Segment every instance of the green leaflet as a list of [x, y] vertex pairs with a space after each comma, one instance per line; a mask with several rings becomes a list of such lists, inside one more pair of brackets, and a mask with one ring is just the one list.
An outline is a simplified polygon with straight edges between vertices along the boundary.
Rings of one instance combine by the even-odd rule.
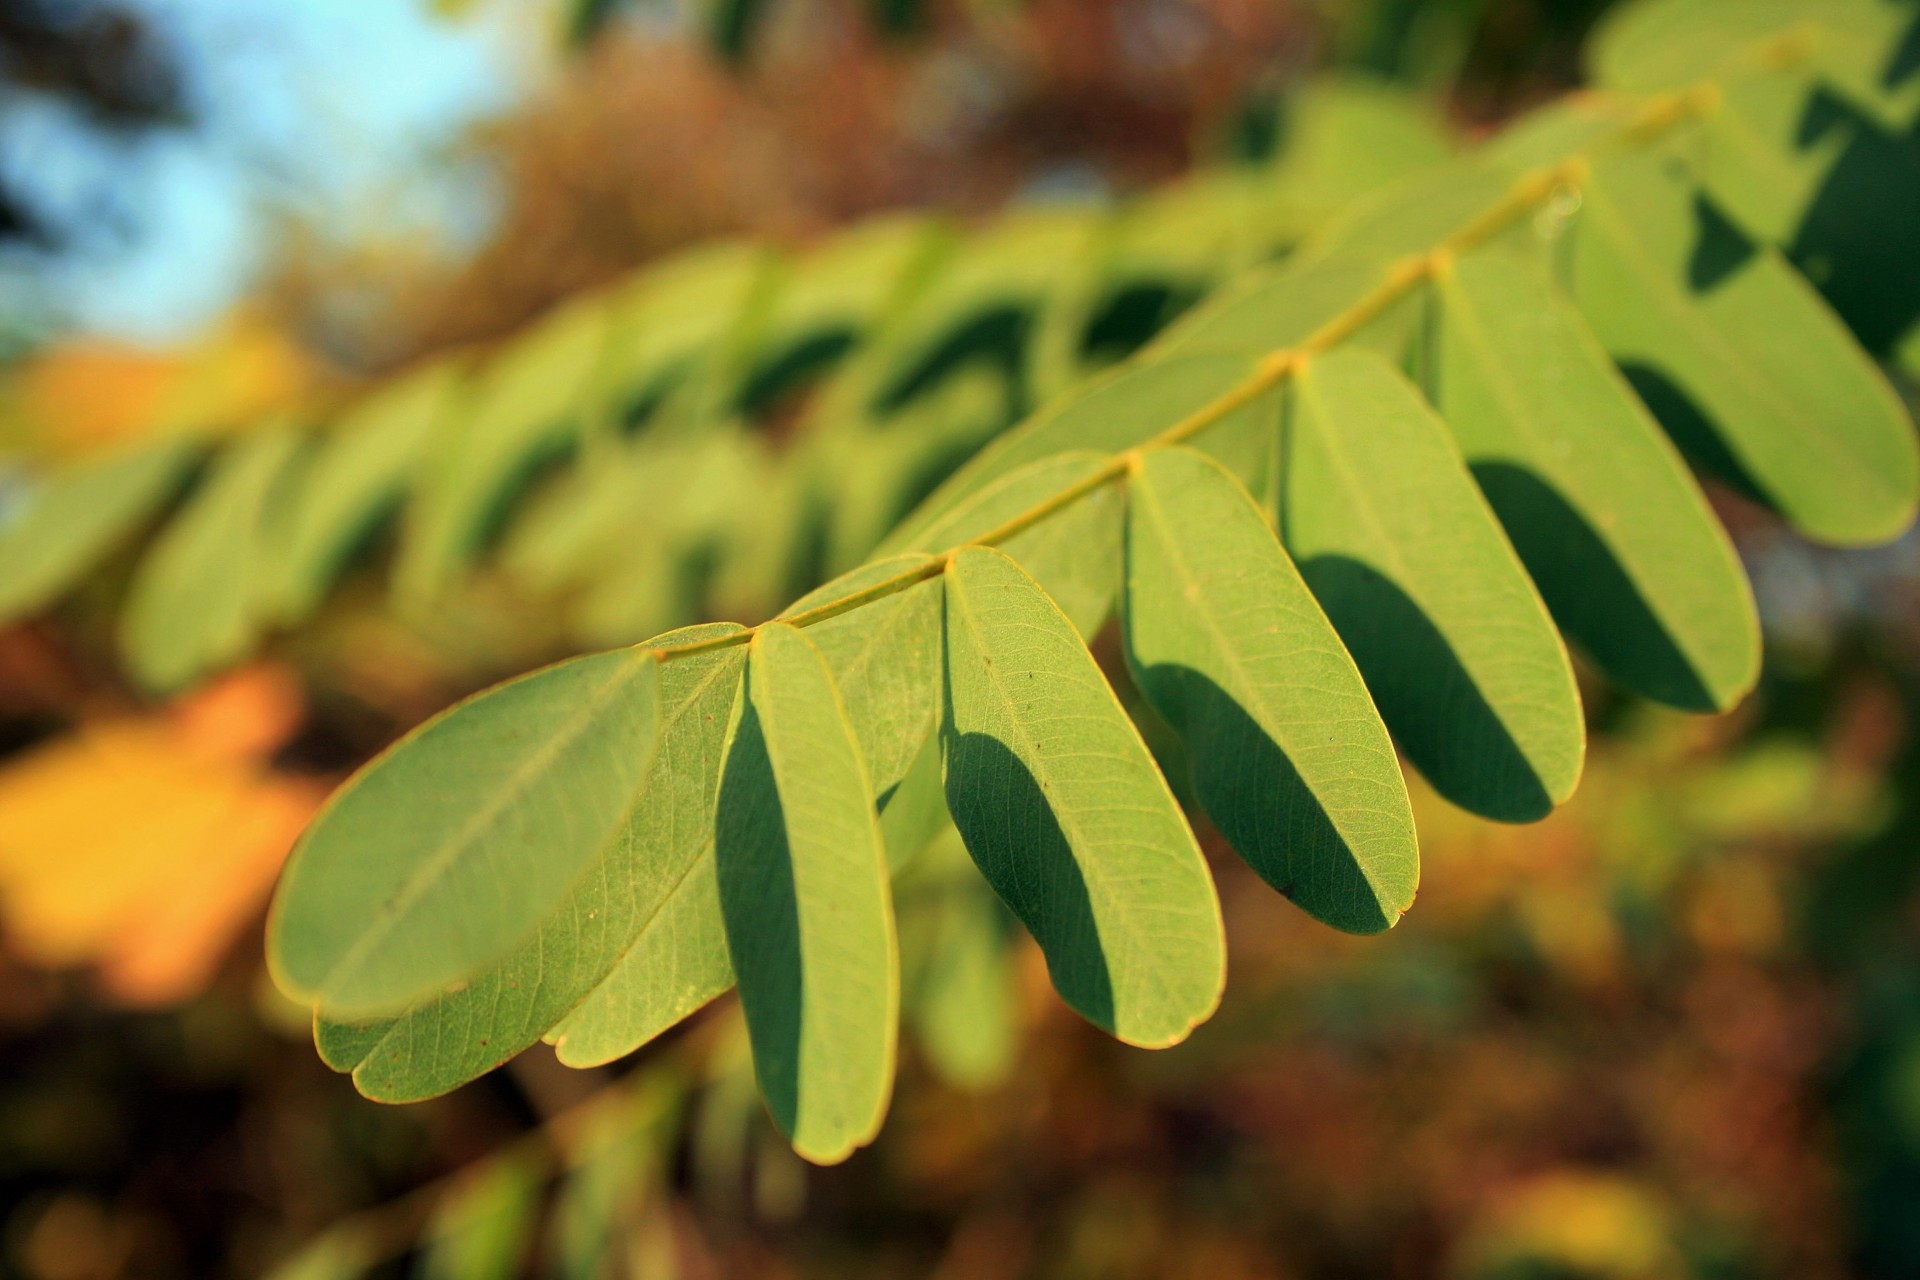
[[1476, 154], [1444, 166], [1424, 171], [1354, 206], [1316, 235], [1306, 251], [1312, 265], [1327, 268], [1342, 261], [1386, 261], [1408, 254], [1428, 251], [1469, 226], [1508, 195], [1514, 178], [1503, 169], [1487, 165]]
[[291, 500], [286, 522], [285, 543], [270, 590], [274, 617], [282, 623], [297, 622], [311, 613], [359, 548], [402, 499], [419, 456], [428, 439], [457, 401], [464, 371], [459, 362], [440, 361], [381, 388], [355, 406], [316, 443]]
[[[1036, 580], [1085, 637], [1095, 634], [1112, 611], [1119, 579], [1121, 503], [1111, 484], [1090, 492], [1050, 518], [998, 543], [999, 549], [1016, 560]], [[1015, 471], [959, 505], [916, 537], [913, 544], [928, 553], [942, 552], [987, 535], [1012, 518], [1099, 471], [1110, 459], [1100, 454], [1081, 451], [1054, 456]]]
[[[1251, 272], [1187, 316], [1143, 354], [1144, 358], [1239, 355], [1243, 361], [1301, 345], [1381, 283], [1385, 277], [1380, 262], [1349, 257], [1334, 257], [1322, 260], [1295, 261]], [[1243, 362], [1242, 376], [1251, 369]]]
[[1618, 681], [1645, 696], [1695, 711], [1726, 710], [1748, 691], [1759, 674], [1760, 635], [1749, 586], [1728, 539], [1675, 452], [1571, 306], [1541, 273], [1519, 258], [1491, 250], [1461, 258], [1435, 285], [1441, 306], [1434, 397], [1477, 480], [1560, 626]]
[[502, 352], [471, 387], [468, 412], [433, 441], [402, 531], [393, 584], [396, 601], [411, 609], [425, 608], [478, 552], [499, 523], [507, 503], [540, 465], [568, 449], [583, 427], [582, 417], [601, 367], [611, 325], [610, 306], [594, 296], [554, 314]]
[[570, 1280], [600, 1280], [616, 1273], [615, 1262], [627, 1225], [638, 1215], [645, 1201], [656, 1157], [629, 1133], [619, 1140], [599, 1146], [591, 1157], [568, 1175], [555, 1205], [552, 1254], [554, 1274]]
[[210, 475], [144, 557], [133, 581], [121, 621], [119, 641], [125, 663], [141, 684], [157, 692], [175, 691], [209, 671], [247, 655], [260, 630], [263, 598], [275, 563], [269, 525], [275, 496], [300, 455], [301, 435], [288, 424], [277, 424], [257, 430], [215, 462]]
[[896, 881], [895, 900], [899, 916], [905, 1013], [930, 1064], [948, 1084], [974, 1092], [990, 1088], [1006, 1079], [1016, 1058], [1018, 1001], [1010, 949], [1012, 925], [1008, 912], [977, 874], [957, 831], [947, 824], [941, 836], [930, 843], [905, 882]]
[[1478, 814], [1506, 821], [1536, 820], [1571, 793], [1580, 772], [1584, 739], [1580, 702], [1564, 646], [1518, 560], [1435, 415], [1393, 368], [1371, 352], [1346, 351], [1319, 358], [1296, 376], [1294, 413], [1287, 426], [1279, 525], [1287, 549], [1359, 665], [1381, 713], [1406, 754], [1443, 795]]
[[922, 215], [881, 216], [853, 227], [795, 263], [775, 291], [753, 336], [759, 353], [735, 396], [742, 410], [767, 404], [798, 379], [836, 361], [882, 320], [889, 320], [946, 246], [949, 237], [939, 225]]
[[1279, 170], [1283, 199], [1299, 232], [1310, 231], [1358, 199], [1444, 160], [1457, 146], [1433, 99], [1362, 75], [1325, 76], [1308, 82], [1288, 105], [1287, 139]]
[[858, 567], [928, 489], [1007, 426], [1011, 411], [1005, 380], [987, 369], [972, 367], [947, 376], [940, 385], [882, 421], [841, 428], [823, 422], [801, 439], [805, 457], [794, 459], [813, 477], [812, 484], [823, 496], [828, 565]]
[[510, 1280], [524, 1274], [523, 1268], [533, 1236], [535, 1217], [546, 1175], [544, 1167], [527, 1155], [509, 1155], [489, 1160], [455, 1187], [437, 1207], [425, 1235], [425, 1247], [420, 1269], [422, 1280]]
[[1216, 1007], [1223, 987], [1225, 958], [1219, 903], [1194, 838], [1156, 766], [1073, 627], [1037, 584], [1007, 556], [990, 548], [965, 548], [953, 556], [946, 583], [947, 708], [942, 733], [947, 797], [954, 819], [981, 871], [1041, 945], [1056, 989], [1074, 1010], [1128, 1043], [1153, 1048], [1178, 1043]]
[[1768, 246], [1749, 242], [1700, 202], [1659, 156], [1628, 153], [1598, 164], [1584, 188], [1584, 205], [1573, 231], [1571, 286], [1574, 297], [1600, 337], [1685, 450], [1764, 498], [1807, 536], [1838, 544], [1868, 544], [1895, 537], [1912, 519], [1920, 489], [1920, 458], [1911, 424], [1893, 391], [1813, 289]]
[[928, 737], [901, 781], [881, 803], [880, 821], [883, 840], [887, 848], [890, 867], [896, 872], [910, 865], [949, 824], [944, 794], [940, 744], [937, 734]]
[[534, 495], [500, 549], [499, 564], [519, 583], [542, 596], [566, 601], [571, 633], [583, 645], [601, 648], [631, 643], [660, 631], [691, 612], [699, 582], [692, 568], [726, 540], [741, 519], [736, 496], [763, 483], [765, 443], [729, 426], [704, 432], [644, 432], [630, 442], [603, 441], [580, 455], [566, 473]]
[[1647, 93], [1692, 84], [1711, 72], [1749, 72], [1779, 62], [1764, 47], [1785, 37], [1787, 58], [1807, 67], [1894, 130], [1911, 123], [1920, 107], [1920, 76], [1895, 76], [1904, 43], [1913, 39], [1916, 20], [1912, 5], [1898, 0], [1662, 0], [1618, 7], [1602, 21], [1587, 47], [1587, 61], [1598, 84], [1634, 93]]
[[1392, 926], [1411, 903], [1418, 880], [1418, 854], [1410, 805], [1393, 748], [1354, 663], [1256, 506], [1219, 465], [1189, 449], [1150, 450], [1128, 480], [1126, 652], [1139, 686], [1184, 742], [1197, 795], [1217, 827], [1258, 873], [1314, 917], [1349, 932], [1375, 932]]
[[185, 474], [201, 452], [201, 445], [183, 440], [166, 440], [80, 460], [34, 481], [19, 509], [0, 523], [0, 625], [31, 614], [47, 606], [148, 521], [178, 488]]
[[329, 1230], [268, 1273], [267, 1280], [359, 1280], [371, 1270], [372, 1251], [363, 1233], [349, 1227]]
[[1853, 143], [1857, 125], [1835, 120], [1810, 137], [1810, 117], [1817, 114], [1815, 77], [1811, 67], [1793, 66], [1739, 79], [1724, 86], [1720, 103], [1701, 123], [1698, 136], [1676, 140], [1675, 153], [1697, 161], [1696, 177], [1750, 234], [1780, 246], [1789, 245], [1834, 166]]
[[553, 1273], [563, 1280], [608, 1280], [623, 1273], [617, 1262], [626, 1237], [661, 1175], [663, 1159], [678, 1127], [678, 1112], [686, 1103], [686, 1086], [676, 1075], [651, 1070], [637, 1078], [638, 1087], [624, 1086], [586, 1104], [590, 1109], [573, 1128], [567, 1150], [568, 1168], [555, 1196], [547, 1249]]
[[724, 242], [696, 248], [658, 263], [613, 290], [609, 298], [615, 321], [594, 393], [607, 399], [594, 409], [622, 422], [666, 420], [666, 425], [704, 424], [717, 413], [727, 389], [720, 384], [742, 357], [741, 345], [749, 336], [774, 273], [772, 253], [764, 246], [742, 242]]
[[[937, 717], [940, 694], [940, 654], [941, 584], [936, 576], [856, 610], [812, 624], [805, 633], [825, 659], [868, 768], [876, 799], [885, 800], [902, 780], [929, 737]], [[878, 561], [831, 581], [800, 599], [781, 614], [787, 618], [932, 563], [926, 556], [908, 555]]]
[[1031, 404], [1033, 383], [1048, 381], [1047, 354], [1061, 346], [1059, 323], [1074, 312], [1061, 301], [1071, 291], [1101, 229], [1101, 220], [1086, 210], [1055, 208], [1012, 212], [946, 255], [859, 361], [854, 378], [865, 385], [860, 408], [879, 411], [904, 404], [946, 372], [969, 359], [987, 359], [1004, 366], [1021, 402]]
[[1083, 374], [1132, 354], [1148, 328], [1156, 326], [1206, 293], [1223, 278], [1275, 253], [1292, 236], [1268, 195], [1266, 176], [1244, 168], [1194, 172], [1123, 207], [1109, 228], [1082, 299], [1080, 368]]
[[801, 1155], [820, 1164], [838, 1163], [878, 1134], [892, 1091], [899, 998], [898, 959], [886, 859], [872, 804], [872, 785], [825, 658], [798, 629], [775, 621], [757, 631], [751, 644], [746, 699], [738, 704], [721, 782], [714, 856], [728, 943], [751, 1039], [756, 1079], [775, 1121]]
[[393, 1012], [473, 977], [528, 938], [566, 895], [621, 823], [656, 751], [659, 664], [645, 651], [617, 651], [563, 662], [484, 692], [429, 720], [366, 766], [334, 795], [296, 846], [278, 888], [269, 925], [269, 957], [282, 988], [337, 1019]]
[[[362, 1094], [387, 1102], [414, 1101], [443, 1093], [499, 1065], [546, 1035], [570, 1065], [590, 1065], [620, 1057], [732, 986], [711, 859], [713, 805], [726, 727], [745, 660], [745, 647], [718, 650], [660, 666], [658, 747], [620, 827], [612, 833], [567, 898], [515, 952], [456, 991], [434, 997], [397, 1018], [360, 1025], [319, 1019], [315, 1036], [322, 1058], [336, 1070], [351, 1071]], [[738, 632], [731, 625], [709, 625], [658, 636], [656, 645]]]

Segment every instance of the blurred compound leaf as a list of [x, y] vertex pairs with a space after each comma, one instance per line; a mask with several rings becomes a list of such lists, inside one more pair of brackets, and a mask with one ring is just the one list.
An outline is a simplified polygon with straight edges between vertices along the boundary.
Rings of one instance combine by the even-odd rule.
[[267, 1280], [359, 1280], [368, 1273], [374, 1260], [372, 1249], [359, 1231], [350, 1226], [331, 1230], [312, 1242], [268, 1274]]
[[154, 516], [177, 489], [201, 450], [190, 442], [163, 439], [97, 455], [45, 477], [28, 479], [24, 493], [0, 520], [0, 622], [10, 621], [43, 609]]
[[566, 1169], [554, 1196], [549, 1251], [558, 1275], [565, 1280], [595, 1280], [618, 1272], [612, 1263], [622, 1242], [639, 1224], [651, 1197], [657, 1193], [665, 1155], [677, 1127], [678, 1112], [685, 1104], [686, 1086], [676, 1073], [656, 1069], [640, 1074], [636, 1082], [603, 1094], [567, 1115]]
[[128, 668], [148, 688], [166, 693], [187, 685], [209, 671], [237, 660], [251, 649], [262, 626], [262, 606], [275, 565], [273, 523], [289, 474], [298, 465], [301, 437], [285, 424], [251, 433], [241, 445], [216, 459], [205, 482], [147, 553], [136, 574], [121, 625], [121, 649]]
[[486, 367], [471, 393], [472, 414], [459, 420], [457, 436], [442, 432], [428, 447], [434, 464], [425, 470], [416, 500], [409, 508], [394, 571], [395, 595], [405, 608], [425, 609], [492, 536], [504, 505], [542, 465], [568, 452], [583, 429], [585, 400], [599, 373], [612, 319], [607, 299], [595, 296], [560, 310], [514, 341]]
[[995, 1087], [1010, 1074], [1017, 1056], [1018, 1007], [1012, 953], [1014, 923], [1003, 905], [974, 872], [959, 832], [947, 824], [902, 878], [896, 878], [905, 1013], [929, 1062], [950, 1085], [976, 1091]]
[[451, 361], [434, 364], [382, 387], [345, 414], [313, 451], [290, 498], [283, 548], [271, 587], [276, 620], [297, 623], [314, 610], [348, 563], [383, 522], [398, 509], [424, 447], [456, 402], [460, 366]]

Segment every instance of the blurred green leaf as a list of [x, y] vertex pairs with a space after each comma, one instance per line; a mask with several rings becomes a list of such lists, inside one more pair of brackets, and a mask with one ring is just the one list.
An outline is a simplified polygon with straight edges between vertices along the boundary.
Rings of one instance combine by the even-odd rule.
[[282, 423], [255, 430], [241, 445], [220, 457], [184, 509], [148, 551], [135, 574], [121, 622], [120, 647], [129, 670], [149, 689], [164, 692], [177, 690], [210, 671], [246, 656], [263, 626], [263, 610], [278, 564], [272, 524], [287, 477], [301, 462], [302, 436], [291, 425]]
[[527, 1156], [511, 1155], [488, 1160], [450, 1191], [427, 1228], [421, 1268], [422, 1280], [510, 1280], [521, 1273], [530, 1246], [546, 1172], [540, 1163]]
[[10, 622], [45, 608], [133, 534], [165, 504], [201, 452], [201, 446], [187, 440], [165, 440], [87, 458], [35, 478], [0, 527], [0, 623]]
[[458, 362], [442, 361], [377, 389], [336, 421], [315, 445], [289, 499], [284, 547], [268, 587], [276, 621], [296, 623], [312, 613], [350, 560], [382, 522], [396, 510], [408, 490], [423, 449], [459, 401], [464, 370]]

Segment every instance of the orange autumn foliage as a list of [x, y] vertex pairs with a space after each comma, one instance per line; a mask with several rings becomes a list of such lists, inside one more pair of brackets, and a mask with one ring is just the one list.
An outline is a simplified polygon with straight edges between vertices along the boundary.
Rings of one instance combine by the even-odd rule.
[[47, 348], [19, 368], [11, 389], [12, 415], [24, 439], [56, 452], [81, 452], [152, 435], [233, 428], [295, 404], [315, 386], [318, 373], [310, 357], [280, 329], [258, 320], [238, 316], [190, 344], [158, 350], [105, 339], [76, 339]]
[[101, 719], [16, 758], [0, 771], [0, 918], [7, 944], [25, 960], [45, 967], [92, 966], [107, 993], [127, 1004], [159, 1005], [185, 998], [205, 985], [237, 931], [252, 921], [291, 845], [325, 792], [317, 782], [274, 771], [266, 760], [297, 726], [304, 712], [297, 683], [283, 672], [260, 666], [236, 674], [159, 713]]

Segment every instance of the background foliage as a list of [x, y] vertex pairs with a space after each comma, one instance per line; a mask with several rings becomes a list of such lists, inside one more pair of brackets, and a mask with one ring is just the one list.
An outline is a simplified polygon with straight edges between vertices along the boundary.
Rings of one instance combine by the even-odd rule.
[[[1774, 675], [1743, 722], [1688, 731], [1586, 685], [1595, 738], [1585, 798], [1532, 834], [1470, 826], [1415, 788], [1427, 854], [1428, 943], [1330, 939], [1219, 860], [1236, 987], [1221, 1018], [1174, 1059], [1117, 1056], [1059, 1019], [1035, 962], [1000, 970], [1007, 929], [959, 861], [936, 844], [895, 883], [903, 937], [918, 912], [931, 952], [907, 946], [901, 977], [913, 1034], [892, 1136], [844, 1176], [804, 1175], [766, 1130], [737, 1023], [704, 1020], [577, 1118], [468, 1173], [453, 1195], [397, 1201], [326, 1239], [311, 1265], [423, 1243], [428, 1274], [487, 1274], [493, 1250], [534, 1249], [563, 1274], [587, 1274], [627, 1250], [691, 1267], [971, 1274], [1171, 1274], [1182, 1268], [1419, 1270], [1440, 1255], [1468, 1274], [1764, 1274], [1777, 1257], [1898, 1275], [1901, 1169], [1900, 836], [1901, 625], [1882, 602], [1861, 641]], [[250, 587], [244, 537], [192, 512], [279, 511], [265, 487], [295, 450], [287, 428], [214, 437], [224, 501], [194, 500], [157, 543], [193, 571], [136, 570], [133, 593], [173, 594], [145, 629], [120, 610], [125, 571], [98, 564], [53, 620], [8, 633], [24, 741], [85, 715], [85, 729], [20, 757], [11, 830], [47, 833], [10, 856], [16, 943], [55, 965], [92, 958], [121, 998], [162, 1002], [202, 982], [227, 927], [244, 920], [288, 830], [325, 778], [460, 691], [552, 653], [624, 639], [715, 610], [756, 618], [866, 551], [926, 478], [1075, 375], [1113, 360], [1234, 265], [1291, 245], [1362, 188], [1442, 158], [1455, 145], [1430, 113], [1368, 88], [1293, 89], [1273, 158], [1199, 179], [1124, 213], [1049, 213], [1003, 219], [934, 258], [938, 229], [896, 221], [848, 238], [840, 279], [892, 281], [859, 252], [983, 267], [984, 285], [924, 268], [929, 320], [900, 308], [856, 331], [829, 381], [794, 376], [750, 407], [719, 388], [752, 386], [864, 299], [849, 301], [827, 254], [798, 259], [795, 315], [753, 312], [755, 345], [717, 343], [714, 370], [646, 409], [691, 458], [635, 450], [584, 413], [570, 466], [534, 471], [552, 435], [511, 379], [543, 383], [595, 309], [577, 306], [481, 361], [498, 449], [442, 489], [424, 535], [404, 524], [389, 606], [353, 580], [312, 619], [337, 548], [320, 520], [304, 589]], [[591, 1087], [530, 1057], [497, 1082], [412, 1112], [314, 1127], [323, 1081], [245, 1021], [249, 946], [190, 1009], [214, 1009], [209, 1032], [163, 1016], [159, 1038], [247, 1117], [308, 1114], [305, 1147], [255, 1137], [244, 1154], [195, 1156], [195, 1187], [281, 1151], [334, 1152], [331, 1175], [295, 1156], [248, 1242], [227, 1209], [142, 1210], [176, 1189], [112, 1173], [119, 1142], [165, 1150], [166, 1136], [106, 1137], [89, 1176], [26, 1175], [63, 1192], [22, 1204], [17, 1257], [40, 1274], [106, 1273], [171, 1246], [248, 1270], [338, 1215], [464, 1156]], [[84, 830], [118, 872], [128, 840], [94, 819], [162, 759], [155, 810], [205, 793], [216, 822], [183, 814], [177, 840], [142, 840], [159, 874], [188, 860], [227, 895], [180, 886], [181, 924], [169, 931], [149, 889], [47, 879], [48, 847]], [[1755, 510], [1719, 496], [1778, 624], [1854, 628], [1843, 571], [1785, 543]], [[194, 399], [146, 393], [147, 421], [251, 424], [264, 397], [311, 421], [308, 373], [259, 343], [273, 364], [215, 362], [212, 382], [166, 368]], [[95, 720], [119, 698], [102, 641], [111, 635], [148, 685], [178, 685], [242, 656], [297, 619], [273, 648], [301, 679], [260, 672], [210, 687], [161, 715]], [[1503, 111], [1528, 80], [1490, 55], [1475, 16], [1431, 9], [1420, 22], [1458, 30], [1470, 78], [1455, 110]], [[587, 545], [630, 551], [660, 547], [637, 562], [669, 585], [603, 585], [604, 596], [657, 608], [653, 617], [595, 617]], [[1429, 81], [1449, 72], [1395, 61], [1386, 10], [1320, 27], [1348, 57]], [[679, 506], [631, 487], [664, 474], [660, 493], [710, 508], [645, 527], [567, 527], [597, 483], [602, 511]], [[787, 280], [749, 250], [687, 257], [693, 299], [729, 278]], [[1875, 242], [1854, 235], [1788, 246], [1836, 301], [1847, 304], [1844, 246]], [[43, 995], [18, 1059], [34, 1074], [76, 1039]], [[1235, 116], [1192, 128], [1256, 154], [1272, 110], [1257, 86]], [[909, 448], [865, 482], [819, 440], [850, 434], [864, 456], [891, 431]], [[504, 477], [523, 495], [503, 542], [465, 539]], [[773, 512], [750, 539], [715, 547], [753, 476]], [[406, 403], [452, 393], [433, 372], [400, 381], [399, 412], [361, 438], [403, 440]], [[262, 842], [225, 866], [177, 852], [257, 821]], [[512, 1228], [553, 1170], [563, 1189], [535, 1244]], [[152, 492], [205, 445], [141, 446]], [[1565, 1101], [1600, 1079], [1614, 1110], [1572, 1133]], [[1417, 1089], [1458, 1131], [1405, 1104], [1411, 1082], [1457, 1077], [1498, 1096]], [[1669, 1067], [1608, 1072], [1595, 1041], [1618, 1039]], [[960, 332], [965, 356], [892, 406], [886, 393], [938, 361]], [[1899, 320], [1853, 324], [1872, 348], [1898, 358]], [[983, 1006], [1008, 1009], [1022, 1046], [979, 1034]], [[1527, 55], [1550, 76], [1566, 57], [1548, 23]], [[31, 394], [58, 392], [53, 350], [20, 381]], [[483, 257], [445, 296], [486, 289]], [[685, 353], [641, 350], [636, 372], [672, 364]], [[60, 1139], [21, 1168], [60, 1168]], [[641, 285], [638, 298], [671, 309], [673, 291]], [[30, 1113], [62, 1114], [26, 1081]]]

